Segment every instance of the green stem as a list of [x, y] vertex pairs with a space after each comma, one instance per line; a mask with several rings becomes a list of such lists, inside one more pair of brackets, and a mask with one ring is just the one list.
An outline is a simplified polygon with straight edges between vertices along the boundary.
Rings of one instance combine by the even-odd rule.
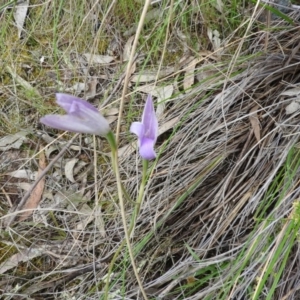
[[[120, 175], [118, 161], [118, 153], [116, 140], [114, 135], [111, 130], [106, 136], [107, 139], [111, 147], [112, 153], [112, 163], [113, 169], [115, 173], [117, 184], [118, 193], [119, 199], [120, 210], [124, 229], [125, 238], [130, 258], [133, 270], [137, 281], [144, 298], [146, 300], [148, 299], [139, 276], [138, 271], [134, 259], [134, 257], [130, 241], [130, 230], [128, 230], [127, 225], [124, 202], [123, 197], [123, 190]], [[110, 266], [105, 288], [105, 293], [104, 298], [108, 300], [108, 286], [112, 269], [113, 263], [111, 263]], [[114, 256], [113, 261], [115, 261], [125, 242], [122, 242], [120, 246]]]
[[147, 182], [147, 176], [148, 164], [148, 160], [143, 160], [143, 164], [142, 179], [140, 186], [139, 191], [137, 198], [133, 215], [131, 221], [130, 225], [130, 229], [129, 229], [131, 237], [132, 237], [136, 223], [136, 220], [139, 214], [143, 198], [146, 184]]

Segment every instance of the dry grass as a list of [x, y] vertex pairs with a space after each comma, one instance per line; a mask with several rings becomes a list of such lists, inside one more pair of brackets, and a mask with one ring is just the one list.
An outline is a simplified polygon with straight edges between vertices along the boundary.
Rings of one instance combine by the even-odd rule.
[[[287, 116], [285, 108], [292, 101], [281, 93], [298, 85], [300, 80], [299, 32], [298, 15], [291, 15], [296, 25], [276, 21], [267, 34], [263, 25], [253, 18], [250, 7], [231, 35], [224, 30], [222, 38], [224, 48], [216, 52], [205, 33], [217, 11], [210, 9], [211, 19], [196, 10], [188, 27], [185, 21], [189, 14], [174, 17], [169, 28], [163, 19], [154, 19], [147, 23], [141, 38], [135, 73], [157, 70], [162, 56], [159, 50], [164, 49], [161, 68], [172, 67], [173, 71], [166, 76], [158, 77], [157, 86], [175, 85], [175, 90], [171, 98], [165, 100], [165, 107], [159, 118], [161, 133], [157, 142], [158, 159], [150, 164], [149, 176], [144, 199], [132, 242], [140, 275], [149, 299], [270, 299], [298, 299], [300, 274], [298, 238], [299, 222], [299, 112]], [[8, 176], [9, 172], [26, 169], [33, 172], [37, 170], [40, 145], [45, 148], [49, 163], [72, 135], [62, 135], [39, 124], [38, 119], [44, 113], [55, 110], [53, 92], [66, 90], [79, 82], [91, 83], [96, 76], [98, 86], [92, 97], [88, 91], [79, 94], [100, 107], [112, 90], [114, 95], [106, 105], [105, 113], [115, 115], [114, 109], [119, 107], [122, 83], [118, 78], [124, 73], [126, 62], [122, 61], [121, 54], [128, 38], [124, 35], [138, 20], [135, 8], [140, 14], [142, 7], [133, 1], [127, 6], [122, 2], [127, 12], [123, 20], [117, 6], [108, 12], [109, 5], [93, 5], [94, 1], [87, 1], [74, 11], [77, 1], [69, 1], [67, 5], [42, 4], [35, 0], [36, 12], [31, 12], [24, 38], [19, 40], [13, 35], [7, 36], [8, 29], [3, 29], [0, 36], [3, 45], [0, 99], [3, 110], [0, 115], [2, 136], [17, 132], [22, 128], [29, 128], [30, 133], [20, 149], [10, 149], [0, 152], [1, 172], [0, 213], [4, 225], [14, 205], [18, 204], [32, 180]], [[0, 290], [4, 299], [102, 299], [109, 263], [125, 237], [117, 201], [116, 183], [110, 166], [108, 145], [100, 139], [95, 143], [88, 137], [82, 135], [75, 139], [72, 145], [47, 175], [43, 198], [40, 206], [28, 220], [15, 223], [1, 231], [0, 256], [1, 269]], [[123, 183], [134, 200], [137, 193], [141, 176], [141, 163], [128, 129], [132, 120], [139, 118], [143, 94], [135, 92], [138, 87], [149, 84], [131, 82], [124, 108], [120, 140], [120, 167]], [[109, 283], [110, 299], [141, 299], [125, 247], [116, 261]], [[108, 65], [96, 65], [82, 61], [82, 53], [109, 54], [112, 46], [118, 59]], [[196, 82], [184, 91], [185, 64], [180, 58], [199, 58], [195, 68]], [[83, 162], [72, 180], [66, 175], [65, 166], [74, 157]], [[0, 19], [13, 31], [12, 9], [0, 13]], [[94, 15], [105, 19], [100, 32], [94, 33]], [[10, 73], [7, 65], [32, 86], [31, 90]], [[167, 40], [167, 45], [178, 42], [179, 46], [173, 57], [171, 49], [162, 47]], [[135, 206], [127, 200], [126, 211], [129, 221]], [[172, 26], [181, 30], [191, 43], [183, 41]], [[158, 3], [156, 7], [167, 10], [169, 4]], [[94, 174], [94, 153], [96, 153], [96, 178]], [[46, 57], [45, 63], [38, 62], [42, 55]], [[187, 5], [183, 11], [197, 9]], [[195, 47], [197, 41], [202, 41], [200, 49]], [[174, 10], [178, 9], [180, 2], [175, 1]], [[165, 30], [155, 30], [161, 25]], [[220, 17], [218, 27], [224, 20]], [[12, 268], [7, 263], [16, 263]]]

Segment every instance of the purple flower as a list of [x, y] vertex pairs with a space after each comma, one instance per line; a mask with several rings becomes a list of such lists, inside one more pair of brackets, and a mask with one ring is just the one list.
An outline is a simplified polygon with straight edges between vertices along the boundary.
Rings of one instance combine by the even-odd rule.
[[66, 111], [67, 115], [46, 115], [40, 119], [41, 123], [46, 125], [57, 129], [80, 133], [86, 133], [104, 136], [110, 131], [109, 122], [100, 114], [96, 108], [87, 102], [81, 99], [68, 94], [58, 93], [56, 94], [57, 104], [60, 106]]
[[148, 95], [147, 99], [143, 113], [142, 120], [141, 122], [133, 122], [130, 128], [130, 132], [136, 134], [138, 138], [139, 150], [141, 157], [146, 160], [151, 160], [155, 158], [156, 154], [154, 150], [154, 146], [156, 142], [158, 135], [158, 124], [151, 95]]

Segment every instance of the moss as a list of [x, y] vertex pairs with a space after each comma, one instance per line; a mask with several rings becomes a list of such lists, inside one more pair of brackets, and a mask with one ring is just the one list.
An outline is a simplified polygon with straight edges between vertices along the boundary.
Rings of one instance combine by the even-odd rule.
[[17, 253], [18, 253], [18, 251], [16, 247], [12, 245], [8, 245], [2, 242], [0, 242], [0, 264], [4, 262], [13, 255]]
[[[34, 278], [38, 271], [38, 273], [42, 272], [43, 273], [50, 272], [56, 267], [56, 263], [48, 256], [44, 255], [41, 255], [41, 256], [33, 258], [28, 262], [20, 262], [14, 272], [14, 275], [19, 276], [24, 276], [28, 277], [26, 279]], [[50, 278], [59, 278], [59, 277], [58, 273], [54, 276]]]
[[109, 40], [106, 38], [102, 39], [100, 39], [99, 43], [98, 41], [98, 45], [97, 49], [99, 54], [105, 54], [107, 51], [109, 44]]

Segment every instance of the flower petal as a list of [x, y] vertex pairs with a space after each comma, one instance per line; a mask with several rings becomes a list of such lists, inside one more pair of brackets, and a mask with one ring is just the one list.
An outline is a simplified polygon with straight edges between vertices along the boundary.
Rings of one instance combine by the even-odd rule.
[[144, 135], [148, 138], [153, 139], [156, 143], [156, 141], [158, 134], [158, 122], [156, 116], [154, 107], [152, 97], [151, 95], [148, 95], [143, 114], [142, 119], [142, 123], [144, 126]]
[[84, 106], [78, 107], [76, 102], [73, 108], [74, 113], [68, 115], [73, 116], [74, 116], [78, 118], [80, 122], [85, 122], [87, 126], [91, 127], [98, 135], [106, 135], [110, 130], [109, 124], [107, 120], [97, 111], [91, 110], [88, 108]]
[[130, 132], [135, 134], [137, 135], [139, 140], [143, 138], [144, 132], [144, 125], [140, 122], [134, 122], [131, 124], [130, 131]]
[[[110, 130], [108, 123], [99, 113], [99, 121], [98, 119], [95, 125], [95, 120], [85, 119], [79, 118], [75, 116], [69, 115], [46, 115], [40, 119], [41, 123], [54, 128], [62, 130], [71, 131], [69, 132], [87, 133], [99, 135], [106, 135]], [[102, 117], [105, 121], [105, 123], [101, 123]]]
[[63, 116], [59, 115], [48, 115], [42, 118], [41, 117], [41, 122], [47, 125], [57, 129], [65, 130], [73, 132], [84, 133], [88, 133], [92, 134], [106, 136], [110, 131], [109, 122], [100, 114], [96, 108], [87, 102], [81, 99], [68, 94], [56, 93], [57, 102], [68, 114]]
[[[99, 111], [92, 105], [86, 101], [74, 96], [68, 94], [60, 93], [56, 93], [57, 104], [63, 108], [67, 113], [71, 114], [75, 112], [75, 114], [77, 110], [91, 110], [97, 112]], [[76, 106], [76, 111], [74, 111], [74, 109]]]
[[154, 150], [154, 146], [156, 142], [158, 135], [158, 122], [156, 116], [154, 107], [151, 95], [148, 95], [143, 114], [142, 118], [142, 122], [134, 122], [131, 126], [130, 131], [138, 136], [139, 152], [143, 159], [150, 160], [155, 158], [156, 154]]
[[139, 151], [142, 158], [146, 160], [151, 160], [155, 158], [156, 158], [156, 154], [154, 150], [155, 141], [151, 139], [145, 138], [143, 138], [140, 145], [140, 149]]

